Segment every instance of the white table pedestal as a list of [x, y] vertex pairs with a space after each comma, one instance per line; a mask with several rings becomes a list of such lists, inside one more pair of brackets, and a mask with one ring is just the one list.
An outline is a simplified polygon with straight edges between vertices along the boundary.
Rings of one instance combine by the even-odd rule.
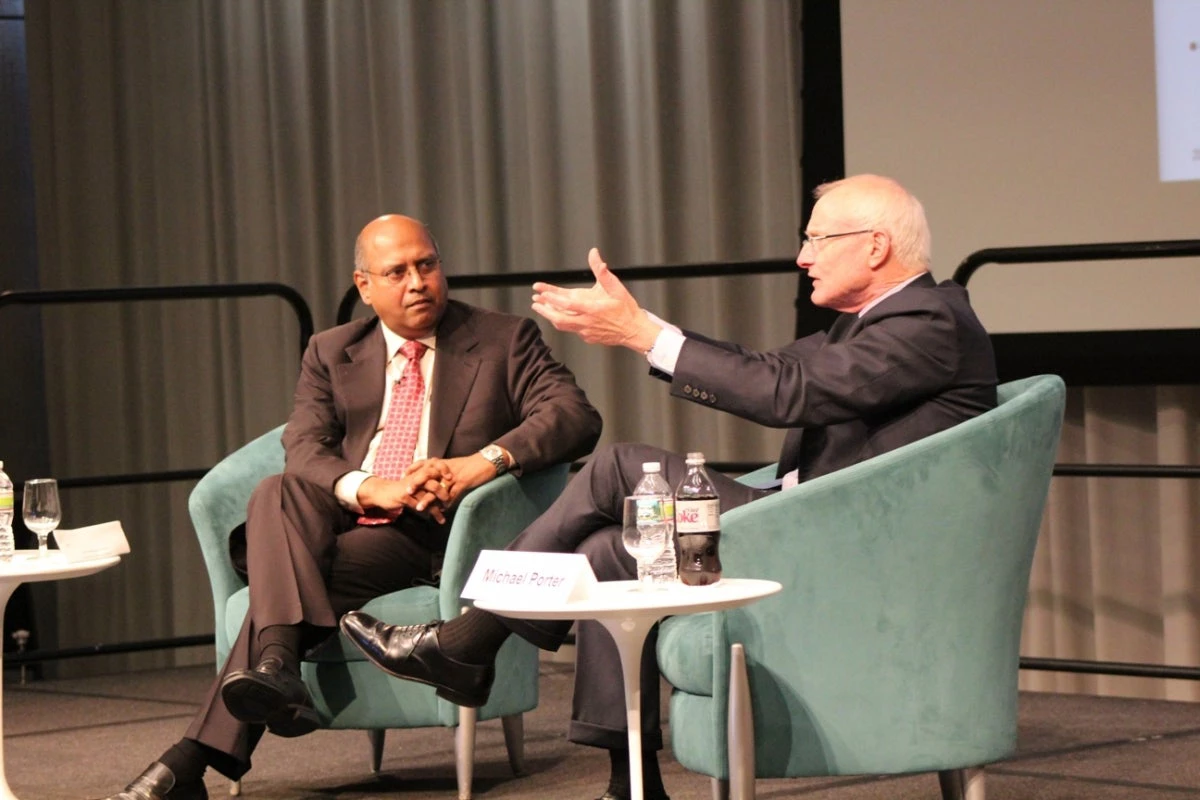
[[[37, 557], [36, 551], [17, 550], [11, 562], [0, 562], [0, 612], [4, 609], [13, 593], [22, 583], [65, 579], [90, 575], [117, 564], [121, 558], [115, 555], [99, 559], [70, 563], [59, 551], [51, 550], [46, 557]], [[3, 688], [0, 680], [0, 800], [19, 800], [8, 785], [5, 767], [3, 745]], [[0, 651], [0, 676], [3, 668], [2, 651]]]
[[620, 657], [625, 694], [629, 752], [631, 800], [645, 800], [642, 776], [642, 753], [640, 664], [646, 636], [653, 625], [665, 616], [725, 609], [745, 605], [780, 591], [782, 586], [774, 581], [727, 578], [712, 586], [692, 587], [678, 584], [655, 591], [640, 591], [637, 581], [616, 581], [597, 584], [588, 597], [551, 608], [533, 605], [526, 597], [515, 597], [509, 600], [494, 597], [476, 602], [477, 607], [504, 616], [525, 619], [592, 619], [601, 623], [614, 639]]

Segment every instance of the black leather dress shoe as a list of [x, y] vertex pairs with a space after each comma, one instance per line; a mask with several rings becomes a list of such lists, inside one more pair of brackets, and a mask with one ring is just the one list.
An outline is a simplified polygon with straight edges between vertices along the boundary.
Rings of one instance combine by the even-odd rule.
[[494, 664], [474, 665], [452, 659], [443, 653], [438, 638], [438, 631], [443, 622], [437, 621], [422, 625], [398, 626], [381, 622], [361, 611], [352, 611], [341, 618], [340, 630], [366, 655], [367, 659], [390, 675], [430, 685], [436, 688], [437, 695], [460, 706], [477, 707], [486, 704], [495, 675]]
[[314, 708], [311, 696], [300, 677], [285, 667], [280, 659], [268, 656], [251, 670], [238, 670], [229, 674], [221, 684], [221, 695], [227, 710], [239, 721], [251, 724], [265, 724], [269, 731], [279, 736], [291, 738], [309, 733], [321, 726], [321, 720]]
[[208, 795], [203, 781], [195, 781], [188, 783], [177, 783], [173, 771], [157, 760], [150, 766], [121, 792], [111, 796], [105, 800], [208, 800]]

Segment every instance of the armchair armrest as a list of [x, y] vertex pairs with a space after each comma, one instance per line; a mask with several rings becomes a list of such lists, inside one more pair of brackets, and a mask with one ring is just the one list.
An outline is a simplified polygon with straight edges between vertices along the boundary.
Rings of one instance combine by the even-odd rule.
[[737, 480], [740, 483], [753, 486], [766, 484], [775, 479], [775, 474], [778, 468], [778, 463], [776, 462], [740, 476]]
[[439, 609], [443, 619], [452, 619], [460, 613], [461, 593], [481, 550], [504, 548], [557, 498], [567, 481], [569, 465], [561, 464], [518, 478], [510, 474], [502, 476], [476, 489], [462, 499], [453, 519], [443, 565]]
[[196, 485], [189, 497], [188, 508], [210, 579], [213, 594], [217, 653], [228, 652], [230, 645], [223, 621], [228, 598], [246, 585], [234, 569], [228, 547], [229, 534], [246, 519], [246, 507], [252, 491], [264, 477], [282, 471], [284, 459], [281, 437], [283, 426], [279, 426], [248, 443], [215, 465]]

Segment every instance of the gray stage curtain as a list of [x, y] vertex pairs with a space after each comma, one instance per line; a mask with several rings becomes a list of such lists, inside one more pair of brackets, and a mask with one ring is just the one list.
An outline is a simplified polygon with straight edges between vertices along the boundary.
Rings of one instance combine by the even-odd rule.
[[[798, 117], [798, 2], [588, 2], [540, 0], [413, 2], [60, 0], [27, 4], [40, 275], [43, 289], [278, 280], [299, 290], [311, 305], [318, 329], [332, 325], [337, 304], [350, 283], [353, 237], [380, 212], [403, 212], [430, 223], [452, 274], [581, 268], [594, 244], [614, 266], [794, 256], [800, 212]], [[297, 323], [283, 302], [267, 299], [54, 307], [43, 313], [52, 466], [60, 477], [203, 466], [286, 418], [299, 360]], [[119, 517], [134, 549], [117, 569], [51, 587], [58, 611], [42, 624], [65, 645], [207, 632], [213, 627], [209, 590], [185, 510], [190, 483], [66, 492], [64, 528]], [[549, 330], [555, 353], [571, 366], [606, 420], [605, 439], [650, 441], [723, 459], [773, 459], [782, 437], [671, 399], [637, 355], [586, 346]], [[635, 285], [643, 304], [680, 324], [764, 348], [791, 340], [796, 277], [785, 275]], [[101, 659], [96, 669], [204, 660], [210, 653], [196, 650]], [[529, 314], [530, 290], [464, 292], [462, 299]]]

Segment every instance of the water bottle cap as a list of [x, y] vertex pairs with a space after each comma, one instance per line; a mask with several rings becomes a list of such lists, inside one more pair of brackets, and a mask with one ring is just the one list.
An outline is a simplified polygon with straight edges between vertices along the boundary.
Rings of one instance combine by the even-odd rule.
[[701, 452], [688, 452], [686, 459], [686, 463], [691, 464], [701, 464], [705, 463], [705, 455]]
[[661, 466], [660, 462], [643, 462], [642, 467], [644, 472], [658, 472], [661, 470]]

